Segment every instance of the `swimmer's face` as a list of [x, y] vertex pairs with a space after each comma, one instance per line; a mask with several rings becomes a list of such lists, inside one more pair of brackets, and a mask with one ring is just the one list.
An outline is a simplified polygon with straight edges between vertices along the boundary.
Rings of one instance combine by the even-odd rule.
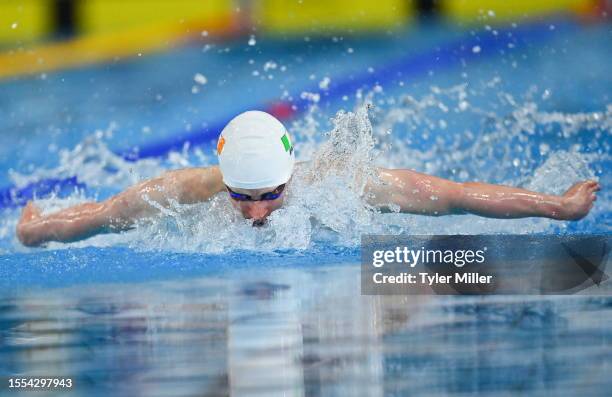
[[[283, 185], [273, 187], [258, 189], [244, 189], [227, 187], [229, 195], [228, 196], [233, 207], [237, 209], [247, 219], [253, 219], [253, 226], [260, 226], [264, 225], [267, 218], [273, 211], [281, 207], [283, 204], [285, 194]], [[231, 193], [248, 196], [253, 200], [243, 200], [232, 197], [237, 195]], [[270, 194], [278, 194], [280, 191], [280, 195], [276, 198], [271, 200], [262, 200], [262, 198], [270, 197]]]

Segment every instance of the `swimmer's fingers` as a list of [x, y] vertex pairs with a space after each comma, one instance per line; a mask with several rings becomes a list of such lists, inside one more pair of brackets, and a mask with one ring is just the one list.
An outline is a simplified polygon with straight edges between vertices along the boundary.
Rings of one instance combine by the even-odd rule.
[[596, 201], [597, 199], [597, 195], [596, 193], [601, 190], [601, 188], [600, 184], [596, 182], [596, 183], [589, 188], [592, 201]]
[[586, 188], [594, 190], [599, 190], [600, 188], [600, 186], [598, 182], [594, 180], [589, 180], [582, 182], [582, 183], [585, 188]]
[[579, 182], [572, 185], [572, 186], [565, 191], [564, 196], [570, 196], [574, 194], [577, 191], [583, 188], [585, 183], [586, 182]]
[[37, 232], [36, 231], [37, 227], [36, 223], [33, 222], [41, 217], [41, 210], [31, 201], [29, 201], [24, 208], [16, 228], [16, 235], [21, 243], [27, 246], [35, 246], [41, 243]]
[[595, 181], [587, 181], [587, 184], [585, 184], [586, 194], [588, 204], [588, 208], [586, 212], [583, 216], [587, 214], [593, 209], [595, 201], [597, 200], [597, 197], [596, 192], [600, 190], [600, 188], [599, 184]]
[[36, 219], [40, 218], [41, 214], [41, 212], [39, 208], [30, 200], [26, 205], [23, 210], [20, 219], [19, 223], [26, 223]]
[[571, 186], [564, 194], [564, 196], [572, 196], [579, 192], [586, 192], [590, 197], [590, 194], [600, 190], [600, 186], [598, 182], [594, 180], [588, 180], [586, 181], [578, 182]]
[[598, 182], [593, 180], [588, 180], [586, 181], [578, 183], [580, 184], [582, 188], [588, 189], [590, 190], [598, 188]]
[[596, 192], [600, 190], [600, 186], [598, 182], [593, 180], [587, 180], [575, 184], [567, 190], [563, 197], [563, 214], [561, 219], [570, 220], [576, 220], [581, 219], [591, 211], [597, 198]]

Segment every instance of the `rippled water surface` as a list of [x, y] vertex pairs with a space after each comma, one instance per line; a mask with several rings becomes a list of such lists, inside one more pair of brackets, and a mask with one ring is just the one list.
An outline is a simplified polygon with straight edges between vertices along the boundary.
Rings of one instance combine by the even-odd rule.
[[77, 385], [72, 395], [178, 396], [237, 395], [398, 395], [456, 396], [483, 392], [489, 395], [606, 395], [612, 384], [608, 371], [612, 354], [612, 297], [481, 298], [426, 296], [359, 296], [359, 265], [341, 262], [332, 266], [266, 266], [262, 259], [262, 269], [229, 270], [212, 275], [196, 275], [180, 281], [94, 284], [8, 295], [0, 301], [0, 373], [73, 376]]

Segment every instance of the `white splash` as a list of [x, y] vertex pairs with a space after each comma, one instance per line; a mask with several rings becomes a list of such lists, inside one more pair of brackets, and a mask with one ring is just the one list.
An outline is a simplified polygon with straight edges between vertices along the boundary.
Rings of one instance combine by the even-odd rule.
[[79, 182], [83, 182], [92, 187], [126, 187], [148, 177], [155, 176], [165, 170], [159, 160], [147, 159], [134, 162], [130, 162], [111, 151], [105, 142], [112, 137], [116, 126], [112, 126], [104, 131], [97, 131], [70, 150], [61, 150], [59, 154], [59, 166], [52, 169], [38, 169], [31, 174], [25, 175], [9, 170], [9, 177], [17, 187], [22, 187], [30, 183], [47, 178], [66, 178], [76, 176]]

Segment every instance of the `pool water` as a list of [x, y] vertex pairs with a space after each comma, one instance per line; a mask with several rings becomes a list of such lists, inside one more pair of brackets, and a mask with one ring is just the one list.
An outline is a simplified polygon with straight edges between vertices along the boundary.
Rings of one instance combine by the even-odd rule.
[[[224, 196], [207, 203], [173, 208], [166, 214], [126, 234], [98, 236], [82, 242], [29, 249], [20, 246], [13, 233], [20, 209], [5, 207], [0, 225], [0, 375], [62, 375], [75, 377], [75, 395], [443, 395], [606, 395], [610, 387], [612, 300], [606, 296], [538, 297], [361, 297], [359, 285], [359, 240], [362, 233], [465, 234], [490, 233], [610, 233], [612, 116], [611, 25], [582, 25], [559, 19], [542, 25], [546, 31], [490, 52], [488, 38], [522, 28], [470, 30], [441, 26], [420, 27], [382, 37], [273, 40], [262, 35], [254, 47], [245, 42], [195, 44], [169, 52], [109, 64], [12, 80], [0, 83], [1, 186], [22, 186], [43, 178], [76, 176], [85, 188], [38, 201], [45, 212], [88, 199], [103, 199], [141, 179], [171, 168], [215, 164], [211, 143], [176, 151], [165, 159], [149, 158], [131, 162], [119, 155], [128, 148], [200, 131], [241, 111], [282, 101], [306, 104], [308, 108], [288, 123], [300, 159], [323, 165], [321, 180], [310, 187], [297, 183], [289, 189], [287, 207], [274, 213], [270, 225], [257, 231], [234, 215]], [[364, 207], [348, 186], [364, 170], [375, 165], [412, 168], [456, 180], [477, 180], [518, 185], [558, 194], [578, 180], [598, 177], [603, 187], [592, 213], [580, 222], [557, 222], [541, 219], [499, 221], [468, 216], [433, 218], [394, 214], [377, 214]], [[449, 46], [473, 54], [465, 57], [439, 57]], [[209, 83], [202, 86], [194, 82], [195, 73], [205, 74]], [[353, 81], [367, 82], [363, 90], [355, 91]]]
[[[11, 374], [63, 374], [75, 377], [75, 395], [159, 395], [180, 396], [211, 395], [464, 395], [469, 394], [518, 395], [605, 395], [612, 382], [609, 377], [612, 301], [609, 297], [491, 297], [359, 296], [359, 267], [342, 262], [332, 265], [284, 265], [278, 264], [259, 268], [234, 268], [168, 281], [127, 282], [33, 291], [4, 298], [1, 311], [3, 332], [1, 370]], [[131, 259], [128, 254], [112, 251], [118, 259]], [[210, 266], [200, 260], [201, 268]]]

